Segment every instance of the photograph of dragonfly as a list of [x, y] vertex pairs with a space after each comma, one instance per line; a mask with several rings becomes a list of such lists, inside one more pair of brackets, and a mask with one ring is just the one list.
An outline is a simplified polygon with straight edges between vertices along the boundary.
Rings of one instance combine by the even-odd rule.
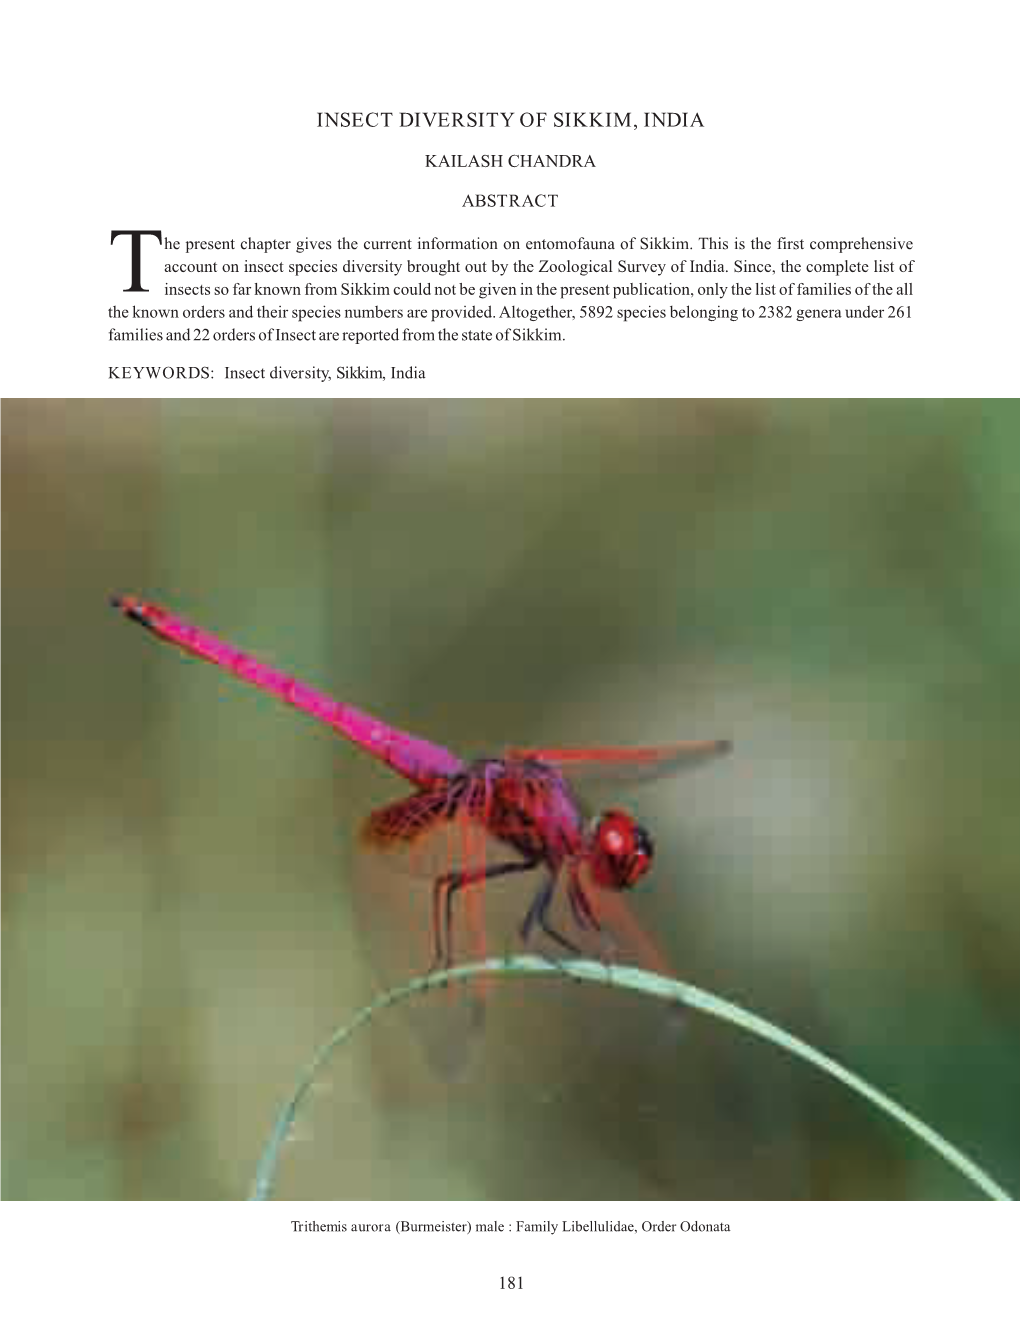
[[[431, 834], [447, 831], [446, 859], [431, 879], [428, 951], [422, 946], [421, 970], [447, 969], [454, 964], [455, 925], [464, 960], [484, 961], [490, 949], [485, 937], [485, 904], [489, 881], [501, 881], [496, 897], [505, 902], [510, 878], [541, 871], [539, 886], [521, 903], [518, 937], [525, 948], [535, 932], [545, 935], [556, 954], [580, 956], [588, 953], [669, 975], [669, 962], [624, 898], [651, 868], [655, 849], [649, 832], [627, 811], [615, 807], [587, 818], [569, 780], [642, 781], [676, 774], [729, 753], [729, 740], [685, 741], [659, 747], [508, 748], [500, 758], [465, 761], [442, 746], [399, 730], [353, 706], [334, 699], [150, 601], [119, 594], [110, 603], [126, 617], [183, 652], [206, 661], [331, 728], [415, 787], [412, 793], [369, 814], [359, 833], [365, 849], [397, 850], [408, 857], [407, 881], [409, 890], [416, 875], [414, 857]], [[485, 980], [475, 980], [468, 988], [480, 999], [446, 1023], [446, 1033], [479, 1028]], [[509, 859], [486, 860], [488, 839], [510, 851]], [[462, 1045], [447, 1038], [441, 1056], [463, 1058]], [[558, 890], [564, 907], [557, 927], [551, 920]]]
[[[1020, 664], [1014, 594], [1020, 556], [1012, 402], [252, 400], [6, 402], [3, 408], [3, 1194], [14, 1199], [246, 1198], [280, 1109], [323, 1044], [356, 1019], [364, 1022], [318, 1071], [274, 1164], [271, 1196], [298, 1199], [769, 1199], [962, 1198], [978, 1192], [859, 1095], [721, 1018], [618, 986], [630, 973], [684, 982], [807, 1040], [918, 1115], [1009, 1190], [1020, 1186], [1014, 1123], [1018, 1086]], [[534, 963], [534, 975], [501, 972], [511, 960]]]
[[[601, 931], [605, 917], [602, 897], [631, 888], [650, 869], [654, 850], [649, 833], [627, 812], [615, 808], [587, 823], [567, 779], [571, 774], [638, 778], [669, 775], [729, 752], [727, 740], [696, 741], [641, 748], [509, 749], [502, 758], [465, 762], [441, 746], [402, 732], [350, 705], [332, 699], [152, 603], [130, 596], [115, 596], [111, 603], [126, 616], [177, 648], [209, 662], [329, 726], [412, 784], [414, 793], [371, 814], [361, 831], [369, 846], [411, 846], [440, 825], [458, 823], [462, 831], [477, 826], [515, 851], [517, 859], [484, 867], [467, 855], [433, 880], [431, 968], [448, 967], [452, 962], [452, 929], [456, 899], [494, 879], [544, 867], [541, 888], [528, 905], [520, 925], [520, 939], [526, 943], [533, 928], [539, 928], [562, 950], [580, 955], [581, 949], [548, 921], [560, 871], [566, 871], [566, 901], [576, 928]], [[637, 956], [658, 972], [666, 964], [643, 938]], [[481, 943], [475, 951], [483, 959], [487, 949]]]

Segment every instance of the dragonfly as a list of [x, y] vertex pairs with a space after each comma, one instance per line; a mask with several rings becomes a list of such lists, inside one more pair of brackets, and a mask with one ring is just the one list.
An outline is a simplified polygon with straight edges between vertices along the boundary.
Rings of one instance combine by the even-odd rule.
[[[431, 881], [431, 971], [452, 966], [458, 904], [492, 881], [529, 872], [541, 874], [516, 931], [524, 945], [540, 932], [562, 953], [581, 956], [584, 934], [607, 932], [627, 943], [634, 959], [656, 972], [669, 972], [663, 956], [622, 898], [651, 870], [655, 849], [649, 831], [628, 811], [616, 806], [588, 818], [573, 786], [591, 780], [632, 781], [659, 778], [727, 754], [732, 743], [722, 739], [684, 741], [662, 746], [627, 748], [508, 748], [499, 756], [466, 761], [443, 746], [404, 732], [275, 668], [153, 602], [130, 595], [116, 595], [110, 601], [124, 616], [184, 653], [203, 659], [328, 727], [368, 753], [411, 785], [410, 793], [373, 812], [365, 820], [360, 836], [367, 849], [410, 851], [442, 827], [459, 829], [464, 841], [447, 847], [450, 856]], [[553, 920], [554, 896], [562, 889], [567, 923]], [[495, 862], [487, 855], [486, 839], [495, 840], [507, 856]], [[473, 944], [484, 959], [484, 945], [476, 915]]]

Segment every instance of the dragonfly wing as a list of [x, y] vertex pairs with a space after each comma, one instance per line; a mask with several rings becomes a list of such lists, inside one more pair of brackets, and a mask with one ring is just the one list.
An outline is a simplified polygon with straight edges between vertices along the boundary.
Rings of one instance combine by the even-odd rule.
[[[517, 878], [520, 860], [513, 850], [493, 839], [466, 807], [452, 802], [447, 789], [436, 788], [384, 807], [370, 815], [361, 830], [354, 893], [359, 926], [383, 987], [395, 987], [436, 967], [438, 926], [443, 957], [455, 965], [475, 962], [512, 949], [531, 894], [517, 883], [535, 874], [526, 870]], [[447, 1077], [462, 1075], [472, 1057], [491, 984], [484, 976], [428, 991], [411, 1001], [409, 1015], [434, 1070]], [[450, 889], [447, 878], [466, 873], [477, 877]]]
[[586, 898], [600, 926], [596, 940], [590, 940], [586, 933], [584, 949], [595, 958], [603, 959], [608, 965], [616, 964], [635, 966], [666, 977], [673, 977], [673, 970], [664, 952], [650, 933], [644, 929], [631, 908], [627, 897], [622, 892], [584, 881], [583, 885]]
[[368, 848], [388, 848], [401, 844], [411, 844], [423, 837], [447, 815], [449, 800], [446, 789], [439, 788], [418, 793], [373, 811], [364, 822], [358, 838]]
[[581, 781], [636, 782], [664, 778], [708, 762], [728, 753], [732, 748], [732, 742], [722, 739], [680, 742], [659, 747], [631, 748], [568, 748], [510, 749], [506, 756], [512, 760], [540, 762], [556, 768], [566, 776]]

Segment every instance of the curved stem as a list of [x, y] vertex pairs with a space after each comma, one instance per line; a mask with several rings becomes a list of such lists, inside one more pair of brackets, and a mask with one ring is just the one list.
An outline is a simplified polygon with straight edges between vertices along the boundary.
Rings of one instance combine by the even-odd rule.
[[326, 1065], [334, 1051], [378, 1012], [416, 994], [444, 984], [482, 976], [535, 976], [566, 975], [577, 980], [617, 987], [676, 1002], [747, 1031], [800, 1058], [857, 1092], [923, 1142], [990, 1199], [1011, 1202], [1011, 1196], [975, 1163], [940, 1134], [881, 1091], [817, 1049], [748, 1010], [694, 986], [631, 967], [610, 966], [586, 959], [556, 962], [534, 956], [518, 956], [456, 967], [416, 979], [383, 994], [360, 1011], [321, 1046], [301, 1073], [295, 1090], [280, 1112], [258, 1164], [249, 1200], [268, 1200], [272, 1192], [282, 1147], [294, 1124], [298, 1110], [321, 1069]]

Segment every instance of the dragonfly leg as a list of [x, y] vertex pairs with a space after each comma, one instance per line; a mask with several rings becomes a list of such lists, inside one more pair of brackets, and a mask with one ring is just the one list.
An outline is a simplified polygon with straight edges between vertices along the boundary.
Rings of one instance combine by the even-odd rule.
[[521, 941], [527, 941], [536, 923], [554, 942], [575, 955], [581, 955], [580, 948], [547, 922], [548, 911], [553, 897], [557, 876], [556, 872], [551, 872], [529, 908], [520, 928]]
[[579, 926], [597, 931], [601, 930], [601, 925], [591, 905], [580, 884], [575, 870], [571, 874], [567, 889], [571, 910]]
[[432, 922], [434, 943], [433, 958], [429, 973], [441, 968], [449, 968], [452, 962], [451, 950], [452, 942], [453, 896], [457, 891], [490, 878], [531, 870], [539, 864], [539, 858], [529, 858], [518, 861], [509, 861], [464, 871], [452, 870], [437, 877], [433, 885], [433, 903]]

